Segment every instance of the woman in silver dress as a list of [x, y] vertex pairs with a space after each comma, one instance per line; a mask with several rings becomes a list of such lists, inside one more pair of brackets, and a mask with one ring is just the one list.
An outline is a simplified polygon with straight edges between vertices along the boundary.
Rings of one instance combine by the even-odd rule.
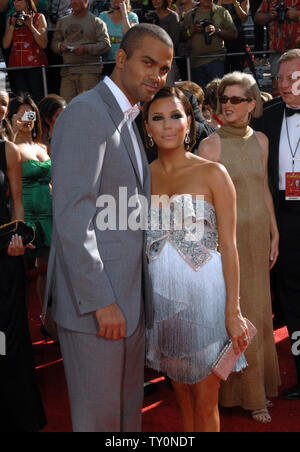
[[[170, 376], [181, 411], [184, 431], [192, 432], [201, 431], [218, 432], [220, 428], [218, 401], [220, 381], [210, 369], [230, 336], [237, 354], [244, 351], [248, 343], [248, 329], [240, 311], [239, 300], [239, 264], [236, 243], [236, 201], [234, 185], [223, 165], [210, 162], [192, 154], [189, 150], [194, 145], [195, 127], [192, 109], [185, 96], [176, 88], [164, 88], [143, 108], [148, 147], [157, 147], [158, 158], [151, 166], [152, 200], [147, 238], [147, 248], [150, 275], [153, 283], [155, 317], [154, 328], [147, 333], [147, 365]], [[234, 371], [241, 371], [247, 364], [242, 355]], [[185, 216], [179, 217], [183, 210]]]

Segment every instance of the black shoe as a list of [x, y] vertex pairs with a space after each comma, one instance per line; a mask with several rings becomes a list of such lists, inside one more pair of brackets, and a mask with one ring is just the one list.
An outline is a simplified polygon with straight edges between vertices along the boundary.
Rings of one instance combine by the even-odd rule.
[[287, 390], [283, 395], [283, 397], [288, 400], [300, 400], [300, 384], [298, 384]]

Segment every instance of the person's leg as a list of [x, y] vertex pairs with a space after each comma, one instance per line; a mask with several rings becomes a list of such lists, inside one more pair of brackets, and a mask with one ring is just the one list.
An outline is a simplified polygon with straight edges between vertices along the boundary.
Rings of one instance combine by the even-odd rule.
[[191, 390], [194, 401], [194, 432], [220, 432], [220, 420], [218, 404], [219, 396], [220, 380], [215, 375], [211, 374], [202, 381], [194, 385], [191, 385]]
[[31, 96], [37, 105], [41, 101], [45, 95], [45, 92], [43, 84], [42, 69], [38, 68], [40, 69], [31, 69], [24, 71], [26, 78], [26, 82], [28, 87], [28, 91]]
[[173, 381], [171, 382], [175, 392], [176, 398], [180, 408], [183, 426], [183, 432], [194, 432], [194, 405], [190, 385], [185, 384]]
[[121, 408], [122, 386], [124, 371], [124, 340], [118, 341], [112, 341], [90, 334], [79, 333], [58, 327], [59, 340], [64, 363], [65, 373], [68, 387], [73, 427], [74, 432], [121, 432]]
[[145, 329], [143, 316], [142, 315], [139, 324], [133, 335], [125, 339], [125, 353], [124, 370], [122, 388], [121, 430], [123, 432], [141, 432], [142, 417], [141, 414], [142, 413], [144, 390], [144, 375], [145, 353]]
[[80, 94], [84, 92], [94, 88], [100, 81], [101, 75], [99, 74], [89, 73], [85, 73], [83, 74], [79, 74], [78, 84], [77, 89], [77, 94]]
[[202, 65], [202, 66], [196, 68], [192, 68], [191, 71], [192, 80], [195, 84], [196, 83], [204, 90], [208, 82], [208, 75], [206, 69], [206, 65]]
[[61, 81], [60, 96], [64, 98], [67, 103], [68, 103], [77, 95], [75, 79], [76, 79], [77, 74], [71, 74], [63, 76], [62, 77]]
[[224, 76], [225, 70], [225, 64], [224, 62], [219, 60], [215, 60], [207, 64], [206, 66], [208, 77], [208, 83], [216, 78], [220, 78], [221, 80]]

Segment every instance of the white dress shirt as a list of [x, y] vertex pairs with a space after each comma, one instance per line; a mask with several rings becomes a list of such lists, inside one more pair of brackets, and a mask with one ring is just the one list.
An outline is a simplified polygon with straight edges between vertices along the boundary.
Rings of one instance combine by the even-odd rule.
[[[125, 113], [133, 107], [126, 96], [120, 89], [109, 77], [105, 76], [104, 80], [103, 80], [110, 90], [115, 98], [125, 116]], [[133, 126], [133, 122], [134, 118], [129, 118], [126, 122], [132, 140], [139, 172], [142, 185], [143, 185], [143, 164], [142, 159], [141, 152]]]
[[[280, 138], [279, 155], [279, 190], [286, 190], [286, 172], [293, 172], [293, 159], [291, 151], [294, 153], [296, 149], [298, 141], [300, 137], [300, 114], [297, 113], [290, 117], [288, 117], [286, 122], [286, 115], [284, 111], [284, 114]], [[298, 161], [295, 159], [300, 159], [300, 143], [295, 158], [294, 172], [300, 172], [300, 160]], [[286, 123], [288, 124], [288, 134], [287, 130]], [[290, 139], [290, 145], [288, 144]]]

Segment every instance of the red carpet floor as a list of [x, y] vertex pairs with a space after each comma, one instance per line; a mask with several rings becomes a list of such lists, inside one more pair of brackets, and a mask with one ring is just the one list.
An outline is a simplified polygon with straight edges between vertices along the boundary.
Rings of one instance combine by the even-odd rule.
[[[71, 432], [72, 430], [67, 390], [61, 356], [59, 347], [51, 343], [45, 343], [39, 331], [40, 323], [40, 308], [32, 289], [29, 306], [29, 321], [39, 381], [48, 423], [43, 432]], [[270, 411], [273, 420], [271, 424], [263, 425], [251, 420], [249, 413], [239, 408], [231, 409], [221, 409], [221, 427], [223, 432], [300, 432], [300, 401], [287, 401], [280, 397], [274, 400], [275, 406]], [[146, 370], [146, 380], [153, 379], [161, 380], [156, 384], [157, 390], [154, 394], [145, 398], [143, 413], [143, 432], [182, 432], [179, 410], [174, 395], [160, 375]], [[286, 327], [275, 331], [282, 381], [282, 385], [280, 389], [280, 394], [296, 383], [295, 371], [291, 355]]]

